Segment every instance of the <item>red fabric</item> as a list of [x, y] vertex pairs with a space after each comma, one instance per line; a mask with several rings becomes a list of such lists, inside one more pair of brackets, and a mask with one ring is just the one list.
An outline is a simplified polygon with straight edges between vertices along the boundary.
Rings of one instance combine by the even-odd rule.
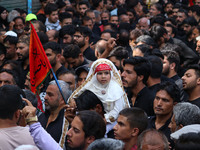
[[37, 107], [40, 111], [44, 113], [43, 106], [42, 107], [42, 102], [38, 93], [37, 94], [37, 101], [38, 99]]
[[101, 71], [107, 70], [111, 70], [110, 66], [106, 64], [101, 64], [97, 66], [95, 70], [95, 73]]
[[30, 38], [29, 55], [30, 72], [30, 76], [31, 90], [32, 92], [36, 93], [36, 91], [39, 86], [44, 80], [49, 73], [50, 73], [50, 69], [52, 68], [46, 55], [42, 45], [36, 32], [31, 22], [31, 33]]

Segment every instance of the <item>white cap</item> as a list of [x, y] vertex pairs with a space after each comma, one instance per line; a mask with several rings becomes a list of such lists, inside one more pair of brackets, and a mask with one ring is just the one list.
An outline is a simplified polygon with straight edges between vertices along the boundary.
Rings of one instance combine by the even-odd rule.
[[200, 36], [198, 36], [197, 38], [196, 36], [196, 41], [200, 41]]
[[17, 37], [17, 34], [16, 33], [12, 31], [9, 31], [4, 34], [5, 35], [9, 35], [10, 36]]

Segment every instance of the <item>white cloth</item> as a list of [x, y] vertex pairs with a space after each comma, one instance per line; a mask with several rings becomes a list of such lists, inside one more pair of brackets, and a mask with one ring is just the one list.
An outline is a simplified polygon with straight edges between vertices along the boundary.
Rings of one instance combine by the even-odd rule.
[[45, 23], [46, 29], [47, 31], [51, 30], [55, 30], [58, 31], [62, 28], [61, 27], [59, 23], [59, 19], [56, 23], [50, 23], [48, 19], [49, 18], [46, 18], [46, 22]]
[[[71, 99], [74, 99], [80, 96], [85, 90], [89, 90], [95, 94], [101, 101], [103, 104], [106, 114], [104, 115], [107, 122], [114, 122], [117, 118], [120, 111], [125, 108], [130, 107], [127, 96], [124, 90], [122, 83], [121, 78], [118, 72], [118, 71], [112, 62], [106, 59], [104, 59], [102, 58], [95, 61], [92, 65], [89, 72], [85, 82], [77, 89], [73, 92], [68, 101], [70, 104]], [[96, 78], [95, 70], [96, 68], [99, 64], [107, 64], [109, 65], [111, 69], [110, 74], [111, 72], [111, 79], [109, 83], [105, 85], [100, 84]]]
[[179, 138], [182, 134], [193, 133], [199, 133], [200, 131], [200, 124], [192, 124], [194, 125], [189, 125], [185, 126], [182, 128], [178, 130], [170, 135], [171, 139], [176, 140], [180, 139]]

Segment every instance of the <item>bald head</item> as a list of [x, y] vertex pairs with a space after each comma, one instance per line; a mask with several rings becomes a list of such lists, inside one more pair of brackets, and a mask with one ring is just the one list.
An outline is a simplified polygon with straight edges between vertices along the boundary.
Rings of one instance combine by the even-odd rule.
[[95, 50], [95, 54], [97, 58], [100, 57], [101, 53], [102, 55], [104, 51], [105, 51], [107, 43], [107, 41], [103, 40], [99, 40], [96, 44]]

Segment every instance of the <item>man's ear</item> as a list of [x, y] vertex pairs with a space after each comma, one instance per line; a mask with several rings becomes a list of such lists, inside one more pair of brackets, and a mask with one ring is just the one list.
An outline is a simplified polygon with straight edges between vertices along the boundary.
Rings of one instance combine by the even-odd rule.
[[97, 104], [95, 108], [95, 111], [100, 114], [102, 113], [103, 109], [101, 105], [99, 104]]
[[197, 85], [200, 85], [200, 76], [197, 80]]
[[171, 63], [170, 65], [170, 69], [173, 70], [175, 69], [176, 65], [175, 63]]
[[139, 135], [139, 129], [137, 128], [133, 128], [131, 132], [131, 135], [134, 137]]
[[142, 81], [144, 77], [144, 75], [139, 75], [138, 78], [139, 81]]
[[86, 144], [90, 145], [94, 140], [95, 142], [95, 137], [94, 136], [90, 136], [86, 138]]

